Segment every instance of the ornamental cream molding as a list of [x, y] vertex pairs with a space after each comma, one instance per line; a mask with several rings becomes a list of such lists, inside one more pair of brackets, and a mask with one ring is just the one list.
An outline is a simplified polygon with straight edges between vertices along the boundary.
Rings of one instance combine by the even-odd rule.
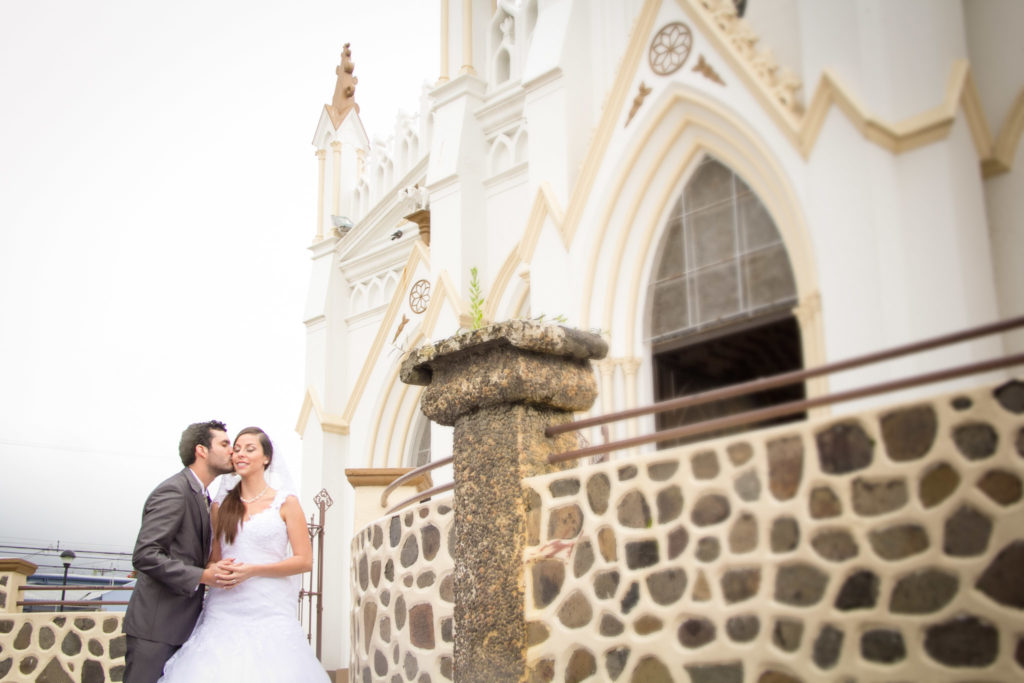
[[[546, 218], [550, 218], [561, 233], [565, 217], [564, 213], [549, 183], [545, 181], [540, 183], [528, 219], [527, 228], [518, 250], [520, 259], [530, 263]], [[562, 237], [563, 243], [568, 249], [568, 245], [563, 232]]]
[[[380, 323], [375, 337], [341, 416], [332, 416], [326, 414], [315, 391], [311, 388], [307, 389], [295, 430], [301, 435], [304, 431], [309, 417], [314, 411], [324, 430], [340, 434], [348, 434], [352, 418], [359, 404], [374, 369], [387, 343], [389, 335], [406, 300], [406, 293], [414, 280], [421, 264], [429, 270], [429, 254], [422, 242], [416, 242], [412, 249], [398, 284], [393, 293], [389, 304]], [[447, 273], [442, 270], [422, 324], [422, 329], [432, 329], [441, 308], [446, 302], [457, 314], [468, 313], [468, 305], [460, 299]]]
[[[961, 101], [977, 149], [985, 177], [1009, 170], [1024, 130], [1024, 89], [1015, 101], [998, 137], [993, 140], [981, 111], [980, 101], [968, 73], [961, 74], [956, 65], [943, 105], [895, 125], [879, 121], [870, 115], [830, 71], [824, 73], [806, 112], [802, 111], [796, 93], [800, 85], [786, 70], [780, 71], [770, 53], [754, 51], [758, 36], [737, 16], [730, 0], [675, 0], [678, 4], [730, 64], [793, 145], [807, 158], [814, 147], [829, 108], [835, 102], [867, 138], [897, 154], [945, 137], [950, 133], [956, 108]], [[663, 0], [646, 0], [635, 20], [630, 39], [603, 107], [601, 118], [589, 144], [575, 184], [570, 192], [561, 228], [566, 246], [572, 244], [600, 168], [629, 95], [643, 55], [647, 48]]]
[[563, 243], [568, 251], [572, 239], [565, 231], [566, 217], [550, 185], [547, 181], [540, 183], [521, 239], [512, 249], [506, 258], [493, 281], [484, 305], [485, 318], [491, 320], [495, 319], [507, 288], [520, 263], [530, 264], [545, 223], [549, 219], [561, 237]]
[[377, 333], [342, 414], [344, 421], [350, 422], [365, 390], [371, 374], [388, 341], [389, 333], [396, 321], [399, 312], [405, 304], [406, 293], [417, 275], [419, 265], [423, 264], [429, 270], [429, 254], [421, 243], [417, 242], [412, 249], [398, 285], [394, 290], [391, 301], [378, 327]]
[[638, 92], [634, 99], [630, 110], [627, 116], [624, 126], [628, 126], [642, 105], [647, 96], [652, 92], [652, 88], [646, 85], [644, 81], [641, 81], [638, 88]]
[[[381, 468], [350, 468], [345, 470], [346, 477], [353, 488], [372, 486], [387, 486], [400, 477], [412, 471], [412, 467], [385, 467]], [[429, 472], [425, 472], [408, 482], [408, 485], [416, 487], [417, 491], [424, 491], [432, 486], [432, 480]]]
[[[991, 154], [982, 159], [982, 169], [985, 178], [1010, 171], [1021, 139], [1024, 134], [1024, 89], [1022, 89], [1008, 113], [997, 138], [992, 143]], [[984, 133], [988, 132], [984, 117], [979, 114]], [[972, 136], [975, 128], [972, 126]], [[977, 96], [975, 92], [975, 101]]]
[[646, 0], [634, 23], [630, 39], [613, 82], [615, 86], [609, 92], [603, 105], [603, 111], [570, 194], [562, 227], [564, 241], [568, 248], [573, 241], [585, 208], [591, 199], [590, 194], [606, 152], [616, 128], [616, 123], [631, 90], [628, 84], [632, 83], [647, 46], [661, 4], [660, 0]]
[[[813, 148], [831, 105], [837, 106], [865, 138], [895, 154], [906, 152], [946, 138], [950, 133], [957, 116], [958, 108], [962, 107], [985, 177], [1008, 171], [1012, 165], [1013, 155], [1020, 137], [1022, 118], [1022, 97], [1019, 96], [998, 141], [992, 138], [967, 60], [957, 60], [953, 65], [943, 102], [932, 109], [895, 123], [880, 120], [871, 115], [831, 70], [825, 69], [805, 117], [796, 132], [801, 153], [807, 158]], [[1016, 133], [1011, 128], [1014, 117], [1018, 121]]]
[[963, 109], [981, 164], [982, 176], [987, 177], [1009, 171], [1024, 129], [1024, 89], [1018, 96], [998, 136], [993, 138], [984, 115], [982, 104], [966, 61], [958, 59], [953, 65], [943, 101], [934, 108], [898, 122], [884, 121], [871, 114], [831, 69], [824, 70], [808, 106], [804, 111], [797, 96], [801, 83], [792, 72], [779, 66], [770, 51], [755, 49], [758, 37], [746, 22], [737, 16], [733, 0], [676, 0], [731, 64], [805, 159], [811, 154], [832, 105], [838, 107], [866, 139], [895, 154], [906, 152], [946, 138], [951, 132], [959, 108]]
[[323, 432], [348, 435], [350, 424], [339, 416], [328, 415], [324, 409], [321, 401], [314, 387], [309, 387], [306, 392], [295, 428], [300, 437], [304, 434], [310, 417], [314, 414]]
[[[367, 467], [388, 466], [394, 456], [400, 464], [406, 451], [414, 420], [419, 413], [418, 406], [423, 387], [417, 387], [401, 382], [399, 378], [400, 363], [395, 363], [378, 387], [378, 399], [373, 418], [370, 445], [367, 458]], [[403, 346], [406, 352], [434, 338], [439, 317], [446, 303], [454, 316], [460, 319], [469, 318], [468, 305], [457, 294], [457, 290], [447, 271], [440, 271], [434, 291], [427, 304], [420, 327], [412, 333]], [[368, 361], [364, 369], [367, 373], [375, 364]], [[374, 359], [380, 355], [381, 350], [375, 348], [372, 352]], [[383, 330], [389, 321], [385, 319], [382, 323]], [[383, 435], [383, 442], [379, 443], [378, 438]], [[359, 396], [354, 395], [353, 401], [358, 400]], [[384, 426], [385, 418], [389, 423]], [[399, 444], [395, 448], [396, 438]]]
[[[415, 400], [411, 406], [407, 405], [406, 399], [410, 385], [406, 385], [398, 380], [399, 364], [396, 363], [383, 384], [379, 393], [379, 408], [374, 420], [373, 434], [369, 451], [369, 467], [387, 467], [398, 422], [405, 412], [405, 417], [410, 417], [415, 414], [417, 405]], [[380, 458], [382, 462], [378, 464], [377, 460], [378, 436], [383, 436], [383, 451]], [[401, 436], [404, 444], [408, 423]], [[398, 454], [400, 463], [403, 452]], [[386, 419], [387, 425], [383, 426]]]
[[691, 71], [699, 73], [710, 80], [720, 85], [725, 85], [725, 82], [709, 63], [705, 59], [704, 55], [702, 53], [699, 57], [698, 62]]
[[[708, 17], [714, 32], [721, 42], [729, 46], [733, 55], [752, 75], [777, 106], [794, 118], [802, 114], [798, 93], [802, 85], [800, 79], [788, 68], [780, 67], [771, 51], [767, 49], [757, 50], [756, 45], [760, 39], [747, 22], [737, 16], [735, 4], [732, 0], [686, 0], [694, 5]], [[707, 22], [702, 22], [707, 33]]]
[[[996, 139], [992, 137], [982, 111], [981, 103], [966, 62], [955, 62], [943, 103], [931, 110], [892, 125], [870, 115], [833, 72], [825, 70], [809, 106], [803, 111], [796, 94], [801, 85], [789, 71], [779, 69], [770, 52], [754, 50], [758, 38], [744, 21], [737, 17], [731, 0], [675, 0], [725, 58], [806, 160], [812, 151], [830, 108], [836, 104], [867, 139], [897, 154], [943, 139], [950, 134], [958, 107], [962, 105], [980, 160], [984, 177], [1009, 171], [1024, 130], [1024, 90], [1019, 94]], [[633, 83], [655, 23], [662, 0], [646, 0], [635, 22], [628, 45], [607, 98], [600, 119], [563, 213], [549, 187], [538, 190], [521, 243], [508, 255], [493, 284], [487, 305], [491, 316], [520, 261], [529, 264], [544, 219], [550, 218], [561, 234], [567, 249], [571, 247], [619, 119], [631, 92], [625, 84]]]

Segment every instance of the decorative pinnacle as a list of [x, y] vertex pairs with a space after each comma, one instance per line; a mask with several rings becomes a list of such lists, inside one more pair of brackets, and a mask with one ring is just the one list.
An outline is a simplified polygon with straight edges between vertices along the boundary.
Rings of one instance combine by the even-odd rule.
[[358, 78], [354, 76], [355, 65], [351, 58], [350, 43], [345, 43], [340, 58], [340, 63], [335, 70], [337, 77], [336, 85], [331, 104], [327, 106], [336, 127], [349, 111], [353, 109], [358, 113], [359, 107], [354, 98], [355, 87], [358, 82]]

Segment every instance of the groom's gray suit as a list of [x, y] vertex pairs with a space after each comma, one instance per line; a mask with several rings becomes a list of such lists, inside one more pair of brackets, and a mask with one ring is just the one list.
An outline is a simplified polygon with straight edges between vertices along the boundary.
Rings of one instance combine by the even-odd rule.
[[199, 583], [209, 557], [212, 533], [207, 499], [197, 478], [185, 468], [162, 483], [149, 495], [144, 507], [141, 526], [133, 554], [133, 564], [138, 573], [137, 582], [125, 615], [123, 631], [133, 640], [126, 663], [124, 683], [150, 683], [160, 677], [165, 662], [189, 637], [201, 611], [205, 589]]

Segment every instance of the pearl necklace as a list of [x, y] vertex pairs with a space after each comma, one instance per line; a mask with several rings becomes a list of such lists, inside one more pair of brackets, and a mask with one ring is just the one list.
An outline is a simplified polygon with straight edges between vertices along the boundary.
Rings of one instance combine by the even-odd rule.
[[267, 485], [260, 493], [253, 497], [248, 499], [241, 496], [241, 490], [239, 497], [242, 502], [246, 504], [252, 503], [261, 498], [262, 498], [269, 488], [270, 488], [268, 483]]

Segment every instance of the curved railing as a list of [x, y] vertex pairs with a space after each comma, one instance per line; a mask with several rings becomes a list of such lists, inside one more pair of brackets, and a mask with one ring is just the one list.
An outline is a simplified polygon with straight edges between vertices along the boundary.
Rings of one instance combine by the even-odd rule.
[[[747, 425], [804, 412], [810, 409], [1018, 365], [1024, 364], [1024, 353], [1003, 357], [855, 389], [777, 405], [603, 444], [595, 445], [551, 455], [547, 460], [551, 463], [559, 463], [647, 444], [711, 433], [728, 428]], [[549, 427], [544, 432], [549, 437], [567, 432], [637, 417], [686, 408], [794, 384], [813, 378], [857, 368], [1018, 328], [1024, 327], [1024, 316], [1001, 321], [813, 368], [785, 373], [623, 411], [583, 419]]]
[[[386, 507], [390, 494], [399, 487], [415, 480], [422, 475], [433, 470], [453, 463], [453, 457], [450, 456], [441, 460], [431, 462], [411, 470], [405, 474], [399, 477], [386, 486], [382, 492], [380, 502], [381, 507]], [[434, 488], [416, 495], [419, 500], [425, 497], [423, 494], [431, 493], [435, 495], [441, 492], [433, 490], [442, 487], [434, 487]], [[388, 511], [389, 514], [399, 508], [397, 507]]]
[[[587, 418], [549, 427], [544, 432], [548, 437], [623, 420], [685, 408], [764, 391], [897, 358], [1023, 327], [1024, 315], [1014, 318], [924, 340], [816, 367], [781, 374], [627, 410]], [[811, 409], [1008, 367], [1024, 364], [1024, 353], [965, 365], [874, 385], [791, 402], [603, 444], [595, 445], [551, 455], [547, 461], [554, 464], [643, 445], [699, 435], [801, 413]], [[399, 487], [435, 469], [452, 464], [454, 458], [448, 457], [411, 470], [388, 485], [381, 494], [381, 507], [387, 506], [390, 495]], [[425, 490], [405, 499], [388, 509], [386, 514], [391, 514], [408, 506], [454, 489], [452, 482]]]

